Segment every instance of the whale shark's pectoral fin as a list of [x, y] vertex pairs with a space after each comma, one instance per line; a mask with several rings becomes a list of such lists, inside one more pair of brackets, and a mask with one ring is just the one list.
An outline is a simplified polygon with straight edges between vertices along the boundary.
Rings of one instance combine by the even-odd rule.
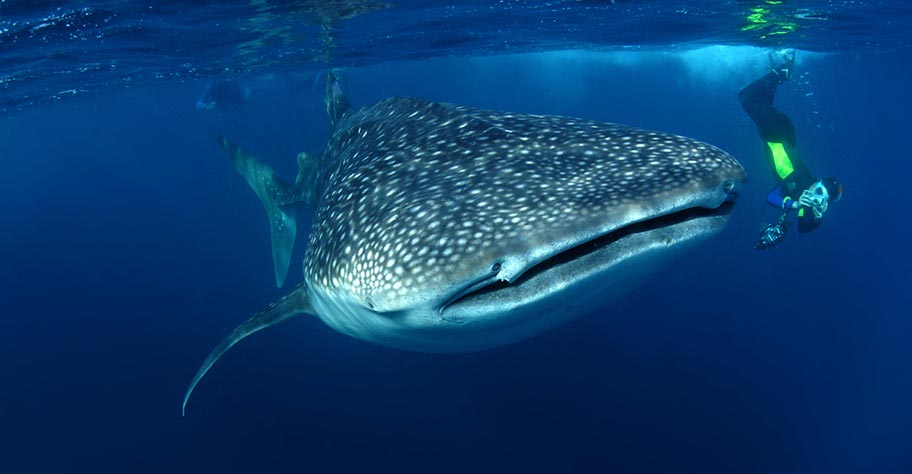
[[272, 168], [242, 150], [219, 134], [217, 140], [231, 159], [238, 171], [245, 179], [264, 205], [270, 225], [272, 249], [277, 287], [282, 287], [287, 275], [295, 242], [297, 228], [295, 208], [287, 205], [298, 201], [300, 192], [278, 176]]
[[187, 403], [194, 389], [214, 364], [234, 345], [243, 339], [262, 329], [272, 326], [295, 316], [303, 314], [315, 314], [308, 296], [306, 283], [301, 282], [294, 290], [265, 309], [257, 313], [235, 329], [213, 349], [193, 378], [185, 394], [182, 404], [182, 416], [184, 416]]

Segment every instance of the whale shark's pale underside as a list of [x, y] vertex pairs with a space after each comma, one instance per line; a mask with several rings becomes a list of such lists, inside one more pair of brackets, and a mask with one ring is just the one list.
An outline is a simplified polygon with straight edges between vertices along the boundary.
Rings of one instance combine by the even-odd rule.
[[299, 314], [314, 314], [334, 329], [357, 338], [392, 347], [431, 352], [466, 352], [504, 345], [539, 333], [597, 308], [632, 289], [677, 254], [723, 229], [746, 173], [739, 163], [720, 149], [686, 137], [573, 118], [496, 112], [407, 98], [391, 98], [359, 110], [350, 110], [333, 75], [326, 90], [331, 133], [324, 152], [318, 160], [299, 154], [299, 174], [294, 184], [284, 182], [273, 170], [220, 137], [220, 143], [266, 207], [271, 227], [277, 284], [283, 285], [296, 236], [295, 203], [305, 202], [315, 211], [305, 252], [303, 281], [285, 296], [239, 326], [215, 348], [199, 370], [185, 394], [183, 409], [196, 385], [223, 353], [247, 335]]

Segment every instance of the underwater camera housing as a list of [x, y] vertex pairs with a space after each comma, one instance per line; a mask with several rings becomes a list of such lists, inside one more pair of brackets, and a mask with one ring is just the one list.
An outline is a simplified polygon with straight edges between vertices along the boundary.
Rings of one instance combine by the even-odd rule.
[[760, 237], [755, 249], [762, 250], [767, 250], [772, 248], [781, 242], [785, 237], [788, 226], [788, 222], [781, 220], [779, 222], [768, 226], [760, 233]]

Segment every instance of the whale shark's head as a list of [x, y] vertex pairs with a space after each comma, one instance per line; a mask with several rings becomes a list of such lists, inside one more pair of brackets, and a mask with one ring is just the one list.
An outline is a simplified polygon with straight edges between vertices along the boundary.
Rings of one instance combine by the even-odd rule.
[[744, 169], [724, 151], [693, 139], [627, 127], [566, 118], [496, 113], [406, 99], [390, 99], [355, 114], [334, 133], [324, 158], [329, 163], [305, 258], [305, 276], [315, 312], [329, 325], [345, 333], [384, 345], [431, 352], [460, 352], [494, 347], [527, 337], [592, 310], [631, 290], [673, 257], [723, 228], [746, 175]]

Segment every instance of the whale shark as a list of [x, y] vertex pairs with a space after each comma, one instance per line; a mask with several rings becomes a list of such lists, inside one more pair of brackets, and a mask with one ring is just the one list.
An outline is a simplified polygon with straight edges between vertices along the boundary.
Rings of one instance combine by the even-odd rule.
[[389, 98], [357, 110], [350, 106], [334, 73], [327, 78], [326, 106], [331, 130], [322, 156], [297, 155], [299, 172], [293, 183], [283, 180], [272, 168], [219, 135], [218, 141], [265, 206], [270, 225], [276, 284], [284, 285], [297, 234], [297, 209], [302, 202], [314, 211], [304, 254], [303, 279], [287, 294], [240, 325], [213, 350], [193, 378], [183, 399], [182, 414], [195, 387], [218, 359], [236, 343], [255, 332], [299, 315], [314, 315], [338, 332], [380, 345], [416, 351], [450, 353], [480, 351], [525, 339], [600, 308], [635, 288], [675, 258], [724, 229], [747, 173], [733, 157], [716, 147], [689, 137], [569, 117], [508, 113], [402, 97]]

